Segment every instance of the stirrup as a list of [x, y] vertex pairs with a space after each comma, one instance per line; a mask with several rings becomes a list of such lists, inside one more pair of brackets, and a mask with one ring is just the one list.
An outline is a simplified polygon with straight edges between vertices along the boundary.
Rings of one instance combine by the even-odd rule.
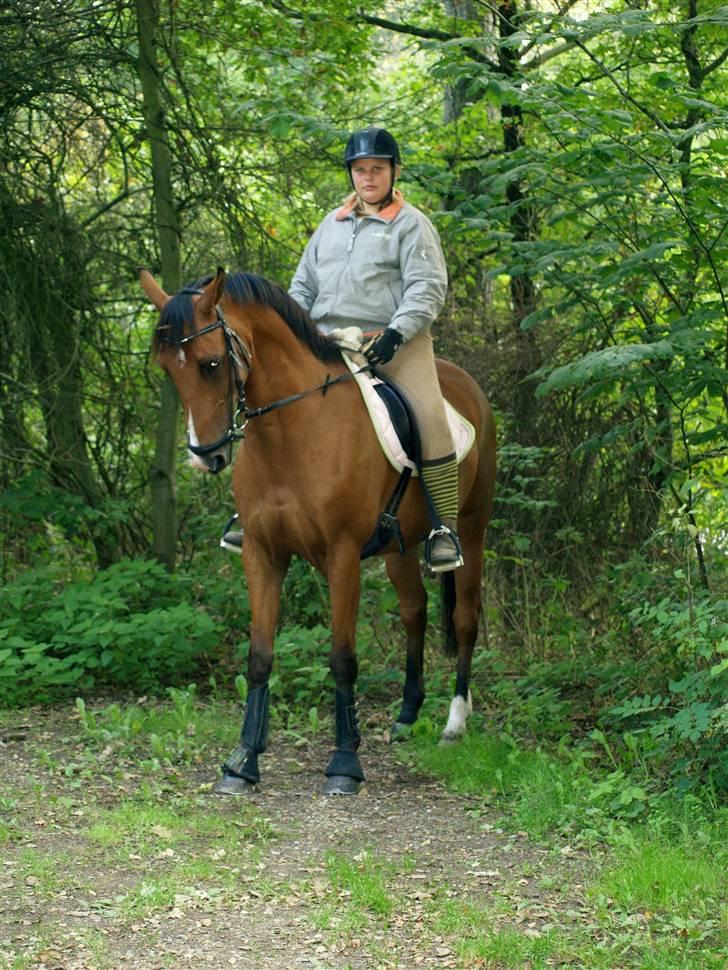
[[[446, 525], [442, 524], [437, 528], [433, 528], [425, 541], [425, 560], [427, 568], [434, 574], [450, 571], [462, 567], [464, 563], [462, 547], [458, 535]], [[439, 562], [432, 563], [432, 553], [436, 538], [441, 537], [449, 537], [454, 549], [454, 555]]]
[[240, 553], [242, 548], [243, 534], [243, 530], [231, 530], [231, 526], [238, 520], [238, 515], [236, 512], [229, 520], [224, 529], [219, 543], [220, 547], [228, 551], [236, 553]]

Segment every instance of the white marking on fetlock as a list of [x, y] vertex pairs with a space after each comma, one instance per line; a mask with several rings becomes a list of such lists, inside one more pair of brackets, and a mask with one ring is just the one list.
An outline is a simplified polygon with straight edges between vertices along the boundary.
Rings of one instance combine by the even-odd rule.
[[465, 734], [467, 719], [472, 712], [472, 696], [469, 690], [467, 700], [457, 694], [451, 702], [448, 721], [442, 735], [442, 740], [453, 740], [458, 738]]

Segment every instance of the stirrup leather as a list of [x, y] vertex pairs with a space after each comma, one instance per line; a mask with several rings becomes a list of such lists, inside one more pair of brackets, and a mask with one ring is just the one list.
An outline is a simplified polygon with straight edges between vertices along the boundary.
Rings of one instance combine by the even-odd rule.
[[[447, 526], [441, 523], [439, 527], [432, 529], [425, 541], [425, 561], [428, 568], [435, 573], [450, 570], [461, 567], [464, 563], [462, 546], [458, 536], [454, 531]], [[447, 536], [453, 544], [455, 552], [455, 556], [446, 562], [433, 564], [431, 560], [432, 549], [436, 539], [441, 536]]]

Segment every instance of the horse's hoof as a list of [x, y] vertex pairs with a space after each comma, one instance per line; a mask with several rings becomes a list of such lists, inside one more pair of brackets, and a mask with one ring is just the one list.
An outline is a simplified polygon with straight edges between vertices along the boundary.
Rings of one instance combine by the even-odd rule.
[[340, 775], [334, 775], [327, 778], [322, 787], [322, 794], [327, 795], [355, 795], [359, 792], [362, 783], [357, 779], [348, 776]]
[[217, 783], [213, 789], [213, 794], [224, 795], [247, 795], [255, 793], [257, 786], [253, 783], [247, 780], [231, 774], [224, 774], [221, 780]]
[[413, 725], [397, 721], [393, 723], [393, 724], [390, 730], [389, 739], [391, 743], [399, 742], [407, 740], [411, 737], [413, 729]]
[[438, 743], [440, 747], [449, 747], [458, 743], [462, 740], [463, 734], [450, 732], [443, 732]]

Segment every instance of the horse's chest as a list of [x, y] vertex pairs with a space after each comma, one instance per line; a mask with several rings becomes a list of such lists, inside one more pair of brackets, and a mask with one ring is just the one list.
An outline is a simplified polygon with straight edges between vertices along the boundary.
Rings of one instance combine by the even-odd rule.
[[247, 488], [244, 483], [236, 491], [242, 520], [245, 530], [263, 537], [275, 537], [287, 544], [291, 542], [294, 546], [300, 544], [300, 540], [310, 541], [312, 518], [310, 505], [310, 496], [291, 490], [290, 487], [271, 483], [262, 488], [259, 483], [252, 482]]

